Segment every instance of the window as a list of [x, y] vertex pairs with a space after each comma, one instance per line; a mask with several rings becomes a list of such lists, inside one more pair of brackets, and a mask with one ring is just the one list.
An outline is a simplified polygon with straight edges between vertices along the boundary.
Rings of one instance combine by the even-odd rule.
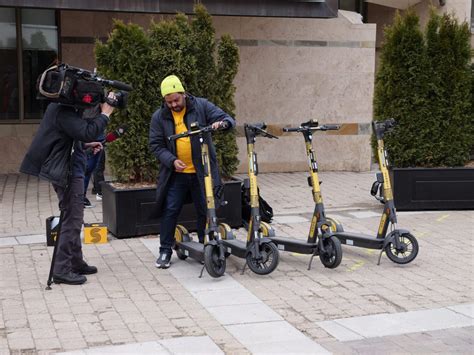
[[36, 81], [38, 77], [44, 70], [52, 65], [57, 61], [58, 51], [58, 41], [56, 20], [54, 11], [50, 10], [22, 9], [21, 13], [22, 29], [21, 27], [22, 37], [23, 84], [24, 104], [24, 119], [40, 119], [46, 107], [46, 102], [41, 100], [36, 100]]
[[19, 107], [18, 82], [18, 73], [17, 46], [15, 10], [8, 8], [0, 8], [0, 120], [11, 119], [18, 119]]
[[56, 14], [54, 10], [28, 9], [0, 8], [0, 122], [27, 122], [33, 119], [40, 119], [46, 107], [46, 102], [36, 99], [36, 80], [43, 71], [57, 61], [58, 55], [58, 32], [56, 20]]

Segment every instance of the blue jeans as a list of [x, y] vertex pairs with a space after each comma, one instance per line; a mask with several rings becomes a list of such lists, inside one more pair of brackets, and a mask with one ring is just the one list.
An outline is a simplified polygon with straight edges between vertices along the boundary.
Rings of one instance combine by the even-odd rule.
[[178, 217], [185, 202], [188, 193], [190, 193], [196, 209], [197, 215], [197, 230], [199, 242], [204, 243], [204, 232], [206, 224], [206, 199], [201, 190], [198, 178], [196, 174], [180, 173], [175, 173], [170, 177], [169, 185], [163, 208], [160, 224], [160, 252], [166, 252], [171, 253], [175, 240], [174, 235]]
[[101, 151], [95, 154], [91, 153], [93, 152], [88, 152], [87, 155], [87, 164], [84, 181], [84, 197], [87, 193], [87, 191], [89, 184], [90, 179], [99, 161], [100, 156], [102, 152], [103, 151]]

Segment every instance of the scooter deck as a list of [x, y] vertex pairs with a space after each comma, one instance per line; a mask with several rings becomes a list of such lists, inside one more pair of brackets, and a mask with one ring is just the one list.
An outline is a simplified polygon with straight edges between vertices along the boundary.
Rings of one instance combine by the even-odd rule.
[[361, 234], [346, 232], [338, 232], [333, 234], [335, 236], [339, 239], [342, 244], [359, 247], [363, 248], [374, 249], [382, 249], [384, 241], [384, 239], [380, 238], [376, 238], [372, 236]]
[[204, 244], [198, 243], [200, 242], [190, 241], [185, 241], [187, 242], [183, 242], [179, 243], [178, 247], [182, 252], [185, 255], [199, 261], [203, 261], [204, 259]]
[[226, 249], [226, 252], [241, 258], [245, 258], [247, 253], [247, 248], [246, 243], [240, 240], [235, 239], [231, 239], [225, 240], [223, 238], [222, 242]]
[[317, 247], [317, 243], [309, 243], [305, 241], [299, 240], [293, 238], [277, 237], [271, 237], [270, 239], [276, 244], [278, 249], [282, 251], [294, 252], [302, 254], [313, 254]]

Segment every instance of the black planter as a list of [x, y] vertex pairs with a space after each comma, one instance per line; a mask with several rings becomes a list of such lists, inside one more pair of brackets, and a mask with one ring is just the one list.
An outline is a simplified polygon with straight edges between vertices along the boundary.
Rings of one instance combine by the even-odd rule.
[[392, 168], [392, 178], [394, 193], [394, 200], [397, 210], [403, 211], [416, 210], [459, 210], [474, 209], [474, 168]]
[[[126, 189], [116, 189], [106, 181], [102, 187], [103, 222], [107, 225], [109, 231], [117, 238], [133, 237], [150, 234], [159, 234], [159, 220], [150, 218], [151, 213], [155, 207], [155, 202], [156, 188]], [[238, 180], [231, 180], [224, 183], [224, 194], [227, 205], [221, 207], [216, 211], [220, 221], [227, 223], [233, 228], [240, 227], [242, 223], [241, 212], [241, 189], [242, 181]], [[190, 231], [195, 231], [196, 227], [196, 215], [193, 203], [184, 205], [181, 213], [178, 219], [178, 223], [182, 224]]]

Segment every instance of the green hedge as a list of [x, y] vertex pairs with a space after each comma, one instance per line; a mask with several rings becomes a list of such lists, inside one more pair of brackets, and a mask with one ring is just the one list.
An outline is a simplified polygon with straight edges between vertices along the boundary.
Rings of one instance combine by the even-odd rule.
[[374, 102], [374, 121], [394, 117], [398, 124], [395, 130], [385, 138], [386, 146], [392, 165], [396, 167], [410, 167], [463, 166], [468, 161], [474, 139], [472, 89], [472, 72], [470, 68], [470, 32], [467, 23], [460, 24], [452, 15], [437, 15], [433, 10], [424, 33], [420, 28], [418, 16], [410, 9], [402, 16], [397, 13], [394, 24], [385, 29], [385, 41], [382, 48], [380, 66], [376, 79]]
[[[97, 42], [95, 48], [98, 71], [107, 78], [120, 80], [131, 84], [134, 88], [129, 97], [127, 109], [120, 111], [113, 115], [111, 126], [116, 127], [125, 123], [128, 127], [127, 133], [109, 147], [108, 154], [110, 165], [117, 180], [121, 182], [154, 182], [157, 175], [158, 165], [148, 148], [148, 137], [151, 115], [162, 104], [162, 97], [159, 89], [162, 79], [171, 74], [177, 75], [182, 81], [187, 91], [196, 96], [206, 97], [234, 117], [234, 96], [235, 88], [233, 81], [238, 70], [239, 58], [238, 48], [231, 36], [223, 35], [217, 45], [212, 19], [203, 5], [195, 5], [195, 16], [190, 20], [183, 14], [178, 14], [170, 21], [152, 22], [147, 32], [137, 25], [115, 21], [113, 29], [106, 43]], [[238, 149], [234, 130], [227, 132], [219, 132], [214, 139], [222, 175], [229, 177], [236, 171], [239, 162], [237, 158]]]

